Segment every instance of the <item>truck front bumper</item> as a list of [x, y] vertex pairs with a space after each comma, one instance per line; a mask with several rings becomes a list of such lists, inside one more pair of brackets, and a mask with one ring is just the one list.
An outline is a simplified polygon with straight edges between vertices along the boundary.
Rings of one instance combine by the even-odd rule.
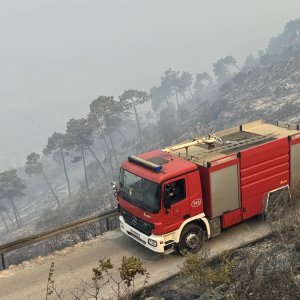
[[122, 232], [126, 235], [130, 237], [149, 249], [156, 252], [160, 253], [164, 253], [165, 249], [165, 244], [164, 237], [155, 235], [148, 236], [138, 231], [134, 228], [125, 222], [123, 216], [119, 216], [120, 226]]

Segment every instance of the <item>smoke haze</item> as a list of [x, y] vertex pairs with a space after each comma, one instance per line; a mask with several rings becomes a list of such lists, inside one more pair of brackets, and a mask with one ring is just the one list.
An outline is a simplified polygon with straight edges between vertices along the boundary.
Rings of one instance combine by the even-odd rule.
[[236, 0], [202, 1], [153, 0], [149, 1], [134, 0], [118, 1], [55, 1], [21, 0], [19, 1], [0, 1], [0, 34], [1, 38], [0, 57], [0, 129], [1, 138], [0, 170], [24, 164], [26, 155], [32, 151], [40, 152], [45, 145], [49, 136], [55, 131], [64, 131], [66, 123], [72, 117], [84, 117], [87, 113], [89, 103], [99, 95], [119, 95], [126, 89], [131, 88], [145, 90], [159, 82], [161, 74], [170, 67], [179, 70], [192, 72], [211, 72], [213, 63], [223, 56], [233, 55], [239, 63], [243, 62], [246, 56], [266, 47], [271, 37], [278, 35], [289, 20], [299, 17], [300, 1], [240, 1]]

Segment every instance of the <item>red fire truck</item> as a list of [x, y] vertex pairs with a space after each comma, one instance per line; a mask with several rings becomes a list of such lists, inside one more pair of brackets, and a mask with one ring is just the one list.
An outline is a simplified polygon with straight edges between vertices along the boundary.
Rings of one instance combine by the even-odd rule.
[[296, 181], [300, 179], [300, 134], [299, 125], [281, 122], [276, 125], [268, 124], [260, 120], [242, 125], [179, 144], [170, 146], [162, 150], [152, 151], [136, 156], [130, 156], [122, 164], [117, 192], [120, 226], [123, 233], [155, 252], [168, 253], [176, 250], [180, 252], [188, 251], [194, 253], [200, 249], [205, 239], [218, 235], [223, 229], [258, 215], [268, 213], [268, 202], [272, 193], [281, 189], [288, 188]]

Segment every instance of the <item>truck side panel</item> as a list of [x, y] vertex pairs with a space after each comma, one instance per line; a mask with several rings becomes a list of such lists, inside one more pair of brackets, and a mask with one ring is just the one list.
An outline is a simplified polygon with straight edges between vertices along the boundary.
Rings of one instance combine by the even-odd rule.
[[227, 167], [210, 173], [211, 178], [212, 214], [212, 218], [223, 215], [224, 213], [229, 212], [235, 210], [240, 207], [239, 190], [239, 184], [238, 167], [237, 163]]
[[221, 216], [225, 213], [227, 213], [240, 208], [239, 181], [239, 174], [238, 159], [234, 156], [227, 159], [222, 158], [218, 161], [215, 161], [211, 167], [199, 167], [199, 171], [201, 175], [201, 179], [202, 189], [204, 201], [204, 212], [210, 219]]
[[234, 210], [227, 213], [223, 215], [222, 220], [222, 228], [224, 228], [229, 227], [233, 225], [241, 222], [242, 215], [241, 212], [241, 208]]
[[256, 147], [245, 150], [240, 153], [240, 162], [241, 194], [243, 217], [244, 220], [261, 213], [263, 209], [266, 196], [269, 191], [279, 188], [282, 186], [289, 184], [290, 165], [289, 154], [289, 142], [287, 138], [282, 138]]

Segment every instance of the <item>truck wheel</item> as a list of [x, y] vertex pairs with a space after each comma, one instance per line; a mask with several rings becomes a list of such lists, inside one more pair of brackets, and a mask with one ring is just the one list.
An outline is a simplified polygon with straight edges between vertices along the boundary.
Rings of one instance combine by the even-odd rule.
[[179, 243], [177, 245], [177, 252], [184, 254], [188, 252], [192, 253], [196, 253], [199, 251], [203, 244], [205, 240], [205, 234], [202, 228], [199, 226], [195, 224], [187, 224], [182, 230]]

